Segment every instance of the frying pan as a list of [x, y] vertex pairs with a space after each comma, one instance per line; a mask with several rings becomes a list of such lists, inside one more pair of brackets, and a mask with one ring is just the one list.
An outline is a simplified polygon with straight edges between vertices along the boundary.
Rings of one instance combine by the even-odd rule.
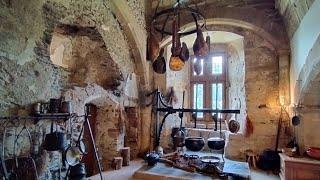
[[82, 158], [82, 153], [79, 148], [80, 147], [74, 146], [69, 146], [65, 152], [65, 159], [67, 163], [71, 166], [75, 166], [75, 165], [79, 164]]
[[64, 133], [55, 131], [54, 133], [53, 130], [53, 120], [51, 123], [51, 132], [48, 134], [46, 134], [44, 144], [44, 149], [48, 151], [54, 151], [63, 150], [65, 147]]

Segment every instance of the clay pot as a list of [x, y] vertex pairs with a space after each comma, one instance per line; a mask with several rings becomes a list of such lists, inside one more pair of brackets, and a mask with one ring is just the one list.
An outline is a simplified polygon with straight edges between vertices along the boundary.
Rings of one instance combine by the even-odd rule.
[[202, 150], [202, 149], [204, 146], [205, 145], [204, 138], [200, 137], [187, 137], [185, 140], [185, 146], [191, 151], [198, 151]]

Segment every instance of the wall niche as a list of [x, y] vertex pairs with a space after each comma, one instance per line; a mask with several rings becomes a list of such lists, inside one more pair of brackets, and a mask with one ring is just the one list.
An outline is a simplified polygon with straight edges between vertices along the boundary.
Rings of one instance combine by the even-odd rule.
[[63, 68], [69, 73], [68, 80], [70, 86], [77, 86], [84, 87], [88, 84], [95, 83], [105, 89], [114, 89], [121, 84], [123, 77], [121, 72], [118, 66], [111, 57], [106, 47], [106, 45], [101, 35], [95, 27], [87, 27], [71, 25], [58, 25], [54, 30], [50, 47], [50, 58], [53, 64]]

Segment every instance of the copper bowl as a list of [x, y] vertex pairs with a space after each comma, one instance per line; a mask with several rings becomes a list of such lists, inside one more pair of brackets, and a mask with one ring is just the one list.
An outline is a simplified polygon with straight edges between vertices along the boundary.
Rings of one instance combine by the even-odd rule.
[[308, 148], [306, 152], [308, 156], [312, 157], [313, 158], [320, 160], [320, 148], [315, 147], [311, 147], [309, 148]]

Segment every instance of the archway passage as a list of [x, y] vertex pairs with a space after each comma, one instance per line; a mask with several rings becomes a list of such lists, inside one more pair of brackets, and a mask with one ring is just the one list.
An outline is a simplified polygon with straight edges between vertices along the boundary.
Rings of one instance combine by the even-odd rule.
[[50, 56], [52, 63], [53, 63], [66, 69], [69, 73], [69, 86], [78, 86], [83, 87], [91, 83], [95, 83], [104, 88], [105, 89], [115, 89], [124, 80], [117, 64], [113, 61], [99, 32], [93, 27], [85, 27], [70, 25], [60, 25], [55, 28], [50, 46]]

